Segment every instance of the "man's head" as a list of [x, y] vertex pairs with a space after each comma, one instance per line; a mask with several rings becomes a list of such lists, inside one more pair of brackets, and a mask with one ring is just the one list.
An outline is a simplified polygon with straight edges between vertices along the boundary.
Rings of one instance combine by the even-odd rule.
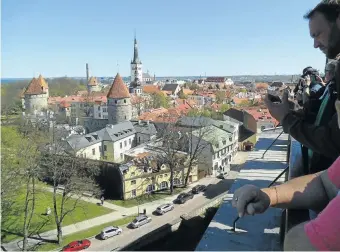
[[327, 3], [322, 2], [304, 16], [307, 19], [309, 19], [309, 24], [310, 34], [314, 41], [314, 47], [320, 49], [327, 57], [332, 59], [336, 57], [336, 55], [340, 53], [340, 4], [335, 2]]

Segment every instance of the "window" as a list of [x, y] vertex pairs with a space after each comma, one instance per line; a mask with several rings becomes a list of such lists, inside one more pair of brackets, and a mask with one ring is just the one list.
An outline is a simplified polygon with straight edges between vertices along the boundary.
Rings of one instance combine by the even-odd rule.
[[101, 117], [101, 113], [99, 113], [98, 116]]
[[130, 146], [132, 141], [130, 138], [129, 141]]
[[125, 119], [127, 119], [127, 116], [125, 116]]
[[131, 185], [135, 185], [136, 184], [136, 180], [132, 180], [131, 183]]
[[180, 185], [181, 183], [179, 178], [175, 178], [173, 182], [174, 185]]
[[147, 186], [146, 191], [147, 192], [151, 192], [155, 190], [155, 185], [150, 184], [150, 185]]
[[92, 151], [92, 155], [95, 155], [95, 149], [93, 147]]
[[168, 187], [168, 185], [167, 181], [163, 181], [162, 183], [161, 181], [160, 188], [163, 189], [164, 189]]
[[121, 159], [123, 159], [123, 153], [120, 154]]
[[100, 111], [100, 106], [98, 106], [98, 111]]
[[135, 176], [135, 172], [133, 172], [132, 171], [131, 176]]
[[127, 141], [125, 139], [124, 144], [125, 148], [127, 145]]
[[124, 103], [126, 103], [126, 100], [124, 98]]
[[104, 151], [107, 151], [107, 145], [104, 145]]
[[103, 152], [102, 151], [102, 147], [100, 145], [99, 147], [99, 153]]
[[117, 104], [117, 100], [115, 100], [115, 104]]
[[131, 196], [134, 197], [136, 197], [136, 190], [134, 188], [131, 192]]
[[120, 149], [122, 149], [122, 141], [120, 144]]

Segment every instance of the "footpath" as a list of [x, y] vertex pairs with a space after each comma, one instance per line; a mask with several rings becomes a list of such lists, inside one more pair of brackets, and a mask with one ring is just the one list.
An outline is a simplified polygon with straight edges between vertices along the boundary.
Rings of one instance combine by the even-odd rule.
[[[123, 218], [127, 216], [136, 215], [138, 214], [138, 208], [141, 213], [145, 209], [147, 213], [152, 213], [159, 205], [171, 202], [176, 198], [178, 194], [167, 197], [150, 202], [138, 206], [127, 208], [123, 207], [112, 204], [108, 202], [104, 202], [103, 208], [104, 207], [114, 210], [112, 213], [107, 214], [66, 226], [62, 228], [63, 236], [66, 236], [78, 232], [83, 231], [96, 226], [109, 222], [118, 220]], [[43, 242], [43, 240], [55, 240], [57, 236], [57, 230], [55, 229], [30, 237], [28, 240], [28, 247], [32, 247]], [[16, 251], [21, 250], [22, 246], [22, 238], [5, 244], [2, 244], [2, 248], [4, 248], [8, 251]], [[197, 182], [193, 183], [186, 188], [183, 192], [191, 191], [191, 188], [198, 184], [203, 184], [207, 185], [216, 180], [215, 178], [204, 178]], [[99, 200], [91, 197], [87, 197], [83, 196], [82, 200], [92, 203], [97, 204]]]

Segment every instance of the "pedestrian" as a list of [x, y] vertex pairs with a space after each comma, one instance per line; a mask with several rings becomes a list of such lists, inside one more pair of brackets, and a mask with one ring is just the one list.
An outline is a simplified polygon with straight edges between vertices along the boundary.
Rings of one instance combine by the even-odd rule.
[[101, 204], [103, 207], [104, 200], [104, 196], [101, 196]]

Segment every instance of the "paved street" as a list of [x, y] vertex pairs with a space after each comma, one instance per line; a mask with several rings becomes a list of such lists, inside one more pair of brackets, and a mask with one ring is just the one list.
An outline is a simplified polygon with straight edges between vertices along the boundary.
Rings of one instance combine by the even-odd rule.
[[[192, 184], [184, 191], [190, 191], [193, 186], [200, 184], [209, 185], [208, 188], [204, 194], [195, 195], [195, 198], [182, 205], [175, 205], [175, 209], [164, 216], [156, 216], [152, 215], [153, 221], [146, 225], [135, 230], [131, 230], [123, 227], [124, 231], [119, 237], [115, 237], [105, 241], [101, 241], [94, 238], [92, 239], [93, 245], [88, 249], [97, 250], [106, 250], [127, 245], [131, 241], [157, 228], [178, 218], [183, 214], [189, 212], [222, 193], [226, 192], [230, 187], [238, 173], [239, 164], [243, 163], [248, 153], [241, 153], [236, 156], [234, 163], [236, 168], [231, 170], [225, 180], [221, 180], [216, 178], [204, 178], [199, 181]], [[125, 208], [105, 202], [103, 206], [115, 210], [114, 212], [70, 225], [63, 227], [63, 235], [65, 236], [77, 232], [85, 230], [98, 225], [123, 218], [125, 216], [134, 215], [138, 213], [138, 207]], [[147, 213], [148, 214], [152, 213], [159, 205], [173, 201], [178, 195], [174, 195], [138, 206], [141, 213], [145, 208]], [[33, 246], [41, 242], [41, 239], [52, 240], [56, 239], [57, 235], [56, 229], [41, 234], [33, 239], [29, 239], [29, 246]], [[12, 251], [19, 250], [22, 246], [22, 239], [5, 244], [2, 244], [7, 250]], [[83, 199], [92, 203], [99, 203], [98, 199], [88, 198]]]
[[[152, 221], [149, 223], [136, 229], [131, 229], [126, 226], [122, 227], [123, 231], [121, 235], [110, 238], [106, 240], [101, 240], [97, 237], [90, 239], [92, 244], [87, 250], [92, 251], [110, 251], [117, 248], [126, 246], [131, 242], [148, 233], [168, 223], [170, 223], [184, 214], [196, 209], [205, 203], [208, 203], [212, 198], [217, 196], [215, 191], [218, 187], [220, 192], [219, 194], [225, 192], [229, 189], [238, 173], [231, 171], [227, 179], [224, 180], [212, 179], [214, 183], [208, 188], [206, 192], [195, 195], [193, 199], [188, 201], [185, 203], [180, 205], [176, 204], [174, 210], [163, 215], [164, 216], [159, 216], [152, 214], [148, 211], [147, 215], [152, 217]], [[169, 200], [164, 200], [164, 203], [169, 202]], [[154, 207], [154, 211], [155, 209], [158, 205]]]

